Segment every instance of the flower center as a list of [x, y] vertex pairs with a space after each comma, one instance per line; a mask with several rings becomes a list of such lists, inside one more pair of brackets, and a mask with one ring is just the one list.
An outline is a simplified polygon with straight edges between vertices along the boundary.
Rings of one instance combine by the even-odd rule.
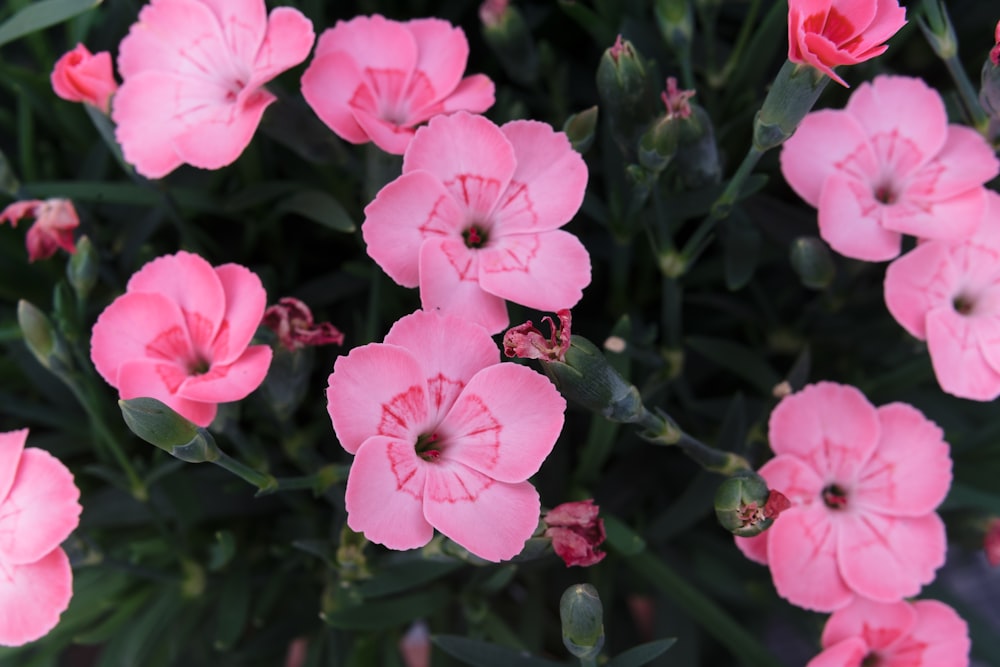
[[436, 433], [423, 434], [418, 437], [414, 447], [415, 451], [420, 458], [429, 462], [434, 462], [438, 460], [441, 454], [440, 443], [440, 436]]
[[189, 375], [195, 376], [205, 374], [210, 368], [210, 363], [199, 357], [189, 365], [188, 370]]
[[972, 311], [974, 306], [974, 302], [966, 296], [960, 294], [953, 298], [952, 304], [955, 311], [962, 315], [969, 315]]
[[880, 185], [875, 189], [874, 196], [876, 200], [883, 204], [895, 204], [897, 197], [897, 195], [889, 185]]
[[832, 484], [823, 489], [822, 495], [823, 500], [827, 507], [837, 510], [845, 509], [847, 502], [847, 494], [839, 485]]
[[879, 667], [882, 663], [879, 657], [876, 653], [872, 652], [865, 656], [861, 663], [861, 667]]
[[472, 248], [481, 248], [487, 243], [488, 237], [487, 233], [483, 227], [478, 224], [473, 224], [461, 233], [467, 247]]

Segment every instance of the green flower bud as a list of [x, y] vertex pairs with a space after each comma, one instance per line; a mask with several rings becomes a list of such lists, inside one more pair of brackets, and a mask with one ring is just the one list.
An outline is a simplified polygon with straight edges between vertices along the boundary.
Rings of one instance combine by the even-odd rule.
[[695, 104], [690, 104], [691, 115], [682, 120], [680, 128], [679, 146], [675, 162], [682, 180], [686, 188], [695, 189], [711, 184], [716, 184], [721, 181], [722, 171], [718, 148], [714, 135], [713, 125], [705, 109]]
[[984, 63], [981, 73], [981, 86], [979, 96], [979, 101], [985, 112], [991, 116], [994, 120], [1000, 119], [1000, 67], [989, 58]]
[[80, 300], [86, 300], [96, 283], [98, 270], [98, 258], [92, 243], [87, 236], [83, 236], [76, 242], [76, 252], [71, 255], [67, 267], [67, 279]]
[[755, 116], [753, 141], [756, 149], [762, 152], [778, 146], [788, 139], [812, 108], [830, 79], [818, 70], [808, 65], [797, 65], [787, 60], [772, 85], [761, 108]]
[[732, 475], [719, 486], [715, 498], [715, 511], [720, 524], [735, 535], [743, 537], [751, 537], [759, 534], [768, 528], [779, 514], [790, 506], [790, 502], [783, 494], [768, 489], [766, 481], [757, 473], [750, 471], [742, 471]]
[[585, 153], [593, 143], [598, 119], [598, 106], [593, 106], [585, 110], [572, 115], [564, 122], [563, 129], [570, 141], [573, 148], [579, 153]]
[[578, 335], [572, 335], [564, 361], [543, 362], [543, 369], [564, 396], [588, 409], [599, 413], [613, 421], [624, 423], [641, 422], [647, 414], [637, 388], [625, 380], [607, 360], [601, 350], [588, 340]]
[[614, 45], [605, 51], [598, 66], [596, 81], [602, 109], [606, 111], [612, 134], [628, 161], [633, 160], [639, 135], [654, 117], [654, 98], [644, 62], [631, 43], [619, 36]]
[[539, 60], [535, 44], [521, 13], [506, 0], [486, 0], [479, 8], [483, 37], [500, 62], [505, 72], [515, 81], [523, 85], [531, 85], [537, 80], [539, 71]]
[[69, 353], [48, 317], [39, 309], [28, 301], [20, 300], [18, 304], [17, 314], [19, 326], [26, 344], [29, 349], [38, 361], [46, 368], [56, 373], [60, 373], [72, 368], [72, 362]]
[[665, 41], [676, 54], [685, 53], [689, 48], [692, 40], [693, 30], [693, 17], [689, 0], [656, 0], [654, 10], [658, 26]]
[[639, 144], [639, 162], [646, 169], [657, 173], [665, 169], [677, 153], [681, 122], [667, 115], [662, 117], [643, 134]]
[[210, 433], [184, 418], [157, 399], [143, 397], [126, 400], [119, 400], [119, 404], [124, 420], [131, 431], [145, 441], [186, 462], [197, 463], [216, 461], [221, 457], [221, 453]]
[[577, 658], [593, 658], [599, 654], [605, 641], [603, 622], [603, 608], [596, 589], [589, 584], [578, 584], [568, 588], [560, 599], [560, 614], [562, 625], [563, 642], [567, 649]]
[[945, 60], [957, 56], [957, 39], [944, 3], [937, 0], [926, 0], [923, 4], [923, 14], [917, 20], [923, 34], [938, 57]]
[[812, 236], [796, 238], [791, 245], [790, 254], [790, 261], [793, 268], [799, 275], [804, 286], [814, 289], [823, 289], [831, 283], [835, 275], [835, 265], [828, 247], [821, 239]]

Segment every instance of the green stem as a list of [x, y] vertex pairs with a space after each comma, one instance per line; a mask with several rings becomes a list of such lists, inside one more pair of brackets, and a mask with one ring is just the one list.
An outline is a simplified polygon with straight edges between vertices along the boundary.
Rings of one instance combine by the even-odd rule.
[[268, 494], [278, 490], [278, 480], [272, 475], [261, 472], [233, 458], [219, 450], [218, 452], [219, 456], [211, 462], [227, 470], [252, 485], [258, 488], [258, 495]]
[[346, 478], [350, 467], [346, 465], [334, 465], [326, 466], [315, 475], [277, 478], [270, 474], [259, 471], [233, 458], [219, 450], [219, 457], [211, 462], [223, 468], [259, 489], [257, 495], [266, 495], [280, 491], [299, 490], [305, 490], [322, 491]]
[[736, 42], [726, 62], [720, 71], [710, 73], [709, 84], [714, 88], [721, 88], [726, 85], [727, 81], [737, 66], [744, 58], [743, 52], [753, 32], [755, 20], [760, 8], [760, 0], [752, 0], [746, 17], [743, 22]]
[[670, 417], [662, 413], [647, 412], [640, 424], [646, 429], [639, 436], [654, 444], [668, 446], [677, 446], [689, 457], [706, 470], [727, 476], [741, 470], [752, 471], [752, 468], [746, 459], [734, 453], [716, 449], [705, 444], [682, 431]]
[[980, 134], [987, 136], [989, 128], [989, 118], [979, 103], [978, 95], [972, 83], [958, 59], [957, 54], [942, 58], [957, 88], [964, 106], [972, 123]]

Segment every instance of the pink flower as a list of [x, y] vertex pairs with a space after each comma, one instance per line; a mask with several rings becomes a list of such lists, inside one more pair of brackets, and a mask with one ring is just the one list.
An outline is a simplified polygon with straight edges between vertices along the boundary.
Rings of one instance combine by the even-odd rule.
[[945, 392], [967, 399], [988, 401], [1000, 396], [1000, 195], [988, 190], [985, 214], [980, 230], [970, 240], [959, 242], [935, 241], [922, 243], [889, 265], [885, 279], [885, 299], [889, 311], [906, 330], [920, 340], [926, 340], [932, 364], [940, 386]]
[[848, 85], [832, 71], [835, 66], [857, 64], [881, 55], [888, 47], [883, 43], [896, 33], [905, 23], [905, 9], [901, 8], [896, 0], [790, 0], [788, 22], [789, 45], [788, 58], [791, 62], [811, 65], [842, 85]]
[[61, 462], [44, 450], [24, 447], [29, 429], [0, 433], [0, 646], [18, 646], [42, 637], [56, 626], [72, 595], [72, 573], [67, 555], [60, 545], [78, 525], [82, 507], [78, 504], [79, 493], [71, 473]]
[[1000, 518], [994, 518], [988, 521], [983, 541], [983, 549], [989, 564], [993, 567], [1000, 565]]
[[14, 202], [0, 212], [0, 224], [8, 222], [15, 227], [20, 220], [31, 217], [36, 219], [26, 236], [26, 245], [30, 262], [51, 257], [59, 247], [71, 254], [76, 252], [73, 232], [79, 225], [79, 220], [71, 200], [54, 198], [46, 200], [29, 200]]
[[544, 520], [547, 527], [544, 534], [551, 539], [553, 550], [568, 566], [578, 566], [587, 567], [595, 564], [604, 559], [606, 553], [596, 550], [606, 538], [603, 520], [599, 518], [599, 508], [592, 499], [581, 501], [564, 503], [552, 509], [545, 515]]
[[818, 208], [819, 232], [834, 250], [846, 256], [869, 261], [889, 260], [900, 254], [902, 233], [928, 239], [959, 240], [971, 236], [982, 216], [986, 196], [983, 184], [998, 174], [998, 161], [983, 137], [970, 128], [948, 123], [941, 97], [918, 78], [879, 76], [870, 84], [863, 84], [851, 95], [845, 110], [823, 110], [808, 114], [781, 152], [781, 171], [791, 187], [809, 204]]
[[882, 667], [969, 667], [970, 642], [967, 625], [951, 607], [935, 600], [899, 601], [888, 604], [859, 599], [848, 606], [833, 613], [827, 622], [822, 635], [823, 652], [808, 663], [806, 667], [866, 667], [873, 664]]
[[54, 92], [60, 97], [69, 101], [88, 103], [105, 113], [109, 113], [110, 99], [119, 86], [113, 77], [110, 52], [100, 52], [93, 55], [82, 43], [58, 59], [51, 74], [51, 82]]
[[242, 400], [262, 383], [272, 358], [270, 346], [249, 344], [262, 318], [267, 296], [257, 275], [236, 263], [214, 267], [198, 255], [182, 252], [152, 260], [130, 278], [125, 293], [110, 304], [99, 317], [92, 332], [91, 356], [97, 370], [107, 382], [118, 389], [121, 398], [155, 397], [192, 422], [205, 427], [214, 419], [218, 403]]
[[118, 67], [124, 82], [114, 99], [112, 117], [117, 125], [116, 135], [127, 160], [144, 176], [159, 179], [184, 163], [206, 169], [216, 169], [234, 162], [248, 145], [266, 108], [277, 98], [261, 87], [280, 73], [304, 61], [315, 41], [311, 22], [295, 9], [280, 6], [267, 15], [263, 0], [154, 0], [139, 12], [139, 20], [120, 44]]
[[513, 121], [499, 128], [484, 117], [459, 112], [449, 116], [439, 116], [419, 130], [405, 153], [401, 176], [384, 187], [366, 209], [362, 230], [369, 254], [400, 286], [419, 287], [423, 308], [459, 314], [485, 326], [492, 334], [501, 331], [508, 323], [505, 299], [547, 312], [575, 306], [591, 279], [589, 254], [576, 237], [560, 228], [573, 217], [581, 205], [587, 181], [587, 168], [564, 134], [536, 121]]
[[550, 330], [550, 336], [547, 340], [530, 320], [525, 323], [511, 328], [504, 334], [503, 341], [504, 352], [507, 357], [513, 357], [563, 362], [571, 342], [571, 311], [564, 308], [557, 313], [560, 323], [559, 328], [548, 315], [542, 318], [543, 322], [547, 322]]
[[329, 322], [314, 324], [313, 316], [307, 305], [300, 300], [290, 297], [282, 297], [278, 304], [268, 307], [264, 312], [262, 324], [278, 334], [280, 344], [291, 352], [305, 347], [332, 344], [343, 345], [344, 335]]
[[766, 532], [752, 538], [735, 538], [740, 549], [752, 560], [769, 565], [777, 593], [799, 607], [820, 611], [840, 609], [859, 597], [887, 603], [917, 594], [945, 561], [945, 526], [934, 510], [945, 498], [951, 482], [951, 459], [940, 429], [913, 407], [899, 402], [876, 408], [854, 387], [825, 382], [808, 386], [782, 400], [770, 416], [770, 444], [776, 455], [758, 471], [770, 486], [785, 495], [792, 504]]
[[994, 37], [995, 44], [989, 54], [990, 61], [996, 66], [1000, 66], [1000, 22], [998, 22], [995, 28], [995, 39]]
[[431, 18], [399, 22], [375, 15], [370, 17], [360, 16], [346, 22], [340, 21], [321, 35], [314, 58], [301, 79], [303, 96], [319, 117], [341, 138], [355, 144], [371, 141], [388, 153], [403, 154], [414, 135], [416, 126], [438, 115], [460, 110], [482, 113], [494, 103], [494, 84], [482, 73], [463, 78], [469, 47], [463, 31], [443, 20]]
[[435, 528], [476, 555], [495, 562], [516, 556], [537, 527], [540, 507], [539, 496], [527, 479], [536, 472], [551, 450], [562, 428], [565, 402], [548, 379], [524, 366], [499, 362], [499, 351], [486, 329], [465, 320], [431, 311], [418, 311], [397, 321], [383, 341], [359, 347], [337, 360], [327, 388], [328, 410], [340, 444], [355, 457], [347, 482], [346, 503], [350, 528], [389, 548], [401, 550], [420, 547], [430, 542]]

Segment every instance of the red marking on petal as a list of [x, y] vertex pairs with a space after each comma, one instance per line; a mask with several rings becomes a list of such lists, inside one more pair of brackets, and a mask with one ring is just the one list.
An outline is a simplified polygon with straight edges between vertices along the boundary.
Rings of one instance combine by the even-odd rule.
[[498, 208], [498, 217], [502, 218], [504, 224], [516, 223], [519, 229], [529, 229], [538, 223], [538, 217], [534, 209], [527, 185], [516, 181], [511, 181], [505, 192]]
[[428, 380], [427, 385], [430, 401], [433, 407], [438, 410], [442, 408], [444, 401], [450, 397], [452, 398], [458, 395], [464, 386], [464, 382], [450, 379], [439, 373], [438, 375]]
[[464, 173], [456, 176], [456, 178], [443, 184], [455, 197], [458, 201], [463, 202], [470, 211], [484, 215], [491, 212], [500, 195], [500, 182], [494, 178], [489, 178], [477, 175]]
[[475, 447], [478, 453], [477, 464], [487, 469], [493, 469], [499, 461], [501, 424], [492, 413], [484, 400], [476, 394], [463, 394], [458, 404], [459, 410], [448, 414], [447, 424], [453, 426], [455, 432], [450, 434], [456, 441], [454, 447]]
[[146, 345], [145, 350], [149, 356], [172, 361], [182, 364], [186, 364], [192, 355], [187, 338], [180, 326], [174, 326], [157, 335], [151, 342]]
[[824, 28], [823, 27], [822, 34], [835, 44], [845, 46], [856, 40], [860, 40], [860, 35], [856, 36], [856, 28], [848, 19], [845, 15], [841, 14], [836, 8], [831, 7], [827, 16]]
[[454, 269], [458, 275], [460, 281], [478, 282], [478, 276], [477, 265], [471, 250], [467, 248], [463, 245], [458, 247], [451, 247], [445, 243], [442, 249], [449, 263]]
[[[417, 467], [420, 463], [412, 449], [409, 445], [403, 442], [391, 443], [386, 450], [391, 470], [396, 480], [397, 490], [408, 494], [417, 499], [422, 499], [424, 490], [421, 486], [413, 482], [417, 472]], [[422, 475], [418, 481], [423, 479]]]
[[484, 257], [483, 270], [490, 273], [513, 272], [529, 273], [532, 262], [538, 254], [540, 243], [538, 234], [525, 234], [505, 237], [503, 251]]
[[425, 237], [433, 235], [449, 236], [455, 233], [455, 226], [447, 215], [442, 215], [441, 211], [442, 207], [448, 208], [448, 202], [446, 196], [443, 195], [436, 200], [426, 221], [421, 224], [418, 229]]
[[450, 503], [473, 502], [477, 500], [480, 494], [494, 484], [495, 480], [480, 474], [473, 474], [463, 466], [459, 465], [453, 468], [440, 470], [439, 476], [436, 484], [428, 484], [427, 491], [427, 499], [436, 502]]
[[155, 368], [158, 375], [171, 394], [175, 394], [178, 388], [189, 376], [181, 367], [171, 364], [158, 364]]
[[423, 415], [425, 396], [423, 386], [414, 385], [398, 394], [387, 403], [382, 405], [382, 413], [376, 433], [380, 435], [405, 438], [410, 437], [411, 428], [418, 426], [415, 422]]
[[397, 125], [405, 125], [409, 114], [409, 103], [404, 92], [403, 87], [407, 79], [407, 73], [398, 69], [384, 69], [366, 68], [363, 75], [368, 85], [369, 95], [357, 95], [364, 89], [360, 86], [348, 104], [355, 105], [357, 97], [359, 107], [388, 122]]

